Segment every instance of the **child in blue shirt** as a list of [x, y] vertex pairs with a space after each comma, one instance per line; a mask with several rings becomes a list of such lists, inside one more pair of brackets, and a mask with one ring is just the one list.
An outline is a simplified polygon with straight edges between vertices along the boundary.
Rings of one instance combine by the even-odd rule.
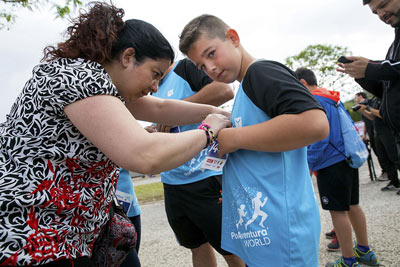
[[238, 33], [217, 17], [210, 15], [203, 15], [194, 19], [185, 26], [180, 37], [180, 50], [192, 60], [198, 68], [204, 70], [213, 80], [227, 83], [240, 82], [231, 114], [232, 128], [223, 129], [218, 135], [219, 155], [230, 153], [223, 172], [223, 208], [222, 248], [241, 257], [249, 267], [280, 266], [318, 266], [318, 247], [320, 232], [320, 224], [319, 211], [308, 170], [306, 146], [327, 137], [329, 129], [327, 118], [321, 107], [312, 95], [299, 82], [294, 72], [278, 62], [263, 60], [256, 60], [241, 45]]

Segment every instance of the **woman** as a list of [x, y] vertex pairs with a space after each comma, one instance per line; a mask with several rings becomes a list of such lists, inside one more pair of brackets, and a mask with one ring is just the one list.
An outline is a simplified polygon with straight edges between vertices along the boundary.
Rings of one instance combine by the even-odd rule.
[[34, 265], [53, 264], [58, 267], [65, 264], [90, 266], [94, 243], [109, 218], [109, 211], [120, 167], [142, 173], [156, 173], [179, 166], [194, 156], [210, 142], [210, 131], [206, 128], [177, 134], [147, 133], [136, 119], [150, 121], [169, 125], [199, 122], [203, 120], [217, 134], [220, 129], [230, 124], [225, 112], [211, 106], [193, 104], [181, 101], [165, 101], [146, 95], [157, 90], [159, 81], [174, 59], [174, 53], [169, 43], [156, 28], [145, 22], [137, 20], [122, 21], [124, 10], [102, 3], [95, 3], [88, 13], [81, 14], [67, 30], [67, 41], [45, 48], [44, 63], [35, 67], [32, 76], [15, 102], [6, 121], [0, 125], [0, 265]]

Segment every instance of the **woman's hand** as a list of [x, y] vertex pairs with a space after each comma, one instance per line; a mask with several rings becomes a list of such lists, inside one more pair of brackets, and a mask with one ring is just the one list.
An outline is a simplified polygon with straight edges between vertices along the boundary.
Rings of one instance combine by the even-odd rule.
[[220, 108], [216, 107], [214, 107], [212, 113], [215, 114], [221, 114], [229, 118], [230, 118], [231, 114], [231, 113], [224, 110]]
[[231, 125], [230, 118], [226, 116], [221, 114], [217, 114], [213, 113], [214, 114], [209, 114], [203, 122], [204, 123], [210, 126], [210, 128], [215, 134], [217, 137], [219, 130], [220, 130], [224, 128], [232, 126]]

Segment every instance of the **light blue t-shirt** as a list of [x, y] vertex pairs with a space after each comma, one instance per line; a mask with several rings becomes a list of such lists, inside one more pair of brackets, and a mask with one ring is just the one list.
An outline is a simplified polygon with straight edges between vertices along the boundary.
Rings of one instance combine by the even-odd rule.
[[141, 212], [138, 200], [135, 192], [133, 183], [130, 176], [129, 171], [125, 170], [126, 169], [121, 168], [117, 184], [117, 191], [120, 191], [127, 194], [131, 196], [132, 198], [131, 204], [129, 209], [127, 212], [128, 217], [133, 217], [141, 214]]
[[[239, 150], [230, 154], [223, 171], [222, 188], [223, 195], [222, 248], [235, 254], [242, 258], [249, 267], [282, 266], [291, 267], [318, 266], [318, 249], [320, 233], [320, 220], [318, 206], [308, 169], [306, 147], [294, 150], [273, 153], [245, 150]], [[241, 83], [236, 96], [231, 116], [233, 127], [243, 127], [260, 123], [270, 120], [269, 116], [252, 102], [243, 90]]]
[[[201, 170], [201, 165], [205, 158], [210, 148], [205, 148], [196, 156], [184, 164], [174, 169], [161, 173], [161, 181], [166, 184], [175, 185], [191, 183], [196, 182], [215, 175], [221, 175], [221, 171], [218, 172], [209, 170]], [[200, 75], [192, 70], [190, 73], [187, 69], [181, 76], [176, 73], [175, 70], [182, 61], [179, 61], [167, 75], [158, 89], [158, 92], [153, 94], [153, 96], [165, 99], [184, 99], [196, 93], [191, 87], [189, 83], [185, 78], [188, 79], [194, 75]], [[191, 125], [178, 126], [179, 131], [182, 132], [195, 129], [200, 125], [198, 124], [193, 124]], [[200, 74], [204, 76], [204, 72]], [[179, 66], [183, 68], [183, 65]]]

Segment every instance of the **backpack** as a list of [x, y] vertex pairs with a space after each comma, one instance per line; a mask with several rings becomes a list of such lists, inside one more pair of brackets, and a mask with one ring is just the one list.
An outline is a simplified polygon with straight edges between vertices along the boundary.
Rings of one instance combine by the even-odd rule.
[[331, 143], [332, 146], [346, 157], [346, 160], [350, 167], [354, 168], [358, 168], [362, 166], [367, 159], [368, 159], [369, 153], [364, 143], [358, 133], [351, 118], [347, 113], [342, 103], [340, 101], [335, 104], [337, 109], [340, 122], [342, 137], [343, 135], [344, 147], [344, 152], [340, 151]]

